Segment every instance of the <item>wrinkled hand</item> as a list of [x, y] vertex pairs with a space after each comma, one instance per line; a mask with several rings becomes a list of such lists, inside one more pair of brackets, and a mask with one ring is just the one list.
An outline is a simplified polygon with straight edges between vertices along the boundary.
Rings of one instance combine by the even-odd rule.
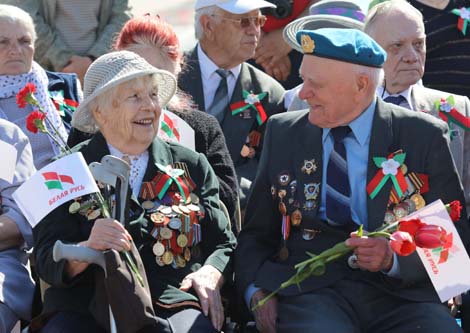
[[359, 238], [355, 232], [351, 234], [351, 238], [346, 240], [346, 245], [350, 247], [354, 248], [354, 252], [357, 257], [357, 263], [359, 268], [373, 272], [382, 271], [389, 271], [392, 266], [393, 260], [393, 253], [387, 239], [380, 237], [369, 238], [366, 236]]
[[287, 55], [283, 57], [278, 59], [275, 63], [271, 64], [272, 63], [261, 63], [261, 65], [266, 73], [274, 78], [279, 81], [283, 81], [286, 80], [291, 72], [291, 62], [288, 56]]
[[76, 73], [78, 77], [82, 84], [82, 86], [84, 82], [83, 80], [86, 72], [89, 66], [91, 65], [92, 61], [89, 57], [83, 56], [79, 56], [75, 55], [70, 58], [70, 59], [69, 63], [62, 69], [62, 72], [69, 73]]
[[265, 64], [270, 67], [272, 66], [282, 58], [288, 55], [288, 54], [292, 49], [284, 40], [282, 36], [282, 29], [278, 29], [267, 33], [263, 33], [260, 37], [258, 45], [255, 52], [254, 59], [258, 64]]
[[181, 283], [180, 290], [187, 291], [192, 288], [195, 290], [199, 298], [204, 315], [210, 315], [211, 321], [214, 327], [218, 330], [222, 328], [224, 317], [224, 313], [220, 293], [220, 288], [223, 283], [223, 277], [220, 271], [209, 265], [205, 265], [197, 271], [186, 276]]
[[[263, 333], [275, 333], [276, 331], [277, 308], [278, 306], [276, 297], [274, 297], [269, 300], [263, 305], [254, 310], [254, 317], [256, 322], [256, 326], [259, 331]], [[265, 291], [261, 290], [257, 290], [253, 295], [251, 301], [250, 307], [253, 308], [257, 303], [268, 295]]]
[[102, 218], [96, 220], [87, 241], [86, 241], [81, 244], [93, 249], [102, 251], [104, 250], [113, 249], [119, 252], [123, 250], [130, 250], [131, 246], [130, 242], [132, 239], [130, 235], [123, 225], [116, 220], [108, 218]]

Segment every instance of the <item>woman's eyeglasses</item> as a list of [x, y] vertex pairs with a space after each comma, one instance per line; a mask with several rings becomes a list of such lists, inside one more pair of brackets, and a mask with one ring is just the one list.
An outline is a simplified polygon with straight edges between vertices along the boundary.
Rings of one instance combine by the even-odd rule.
[[246, 17], [239, 19], [235, 19], [226, 17], [221, 15], [213, 14], [211, 16], [221, 17], [223, 19], [235, 22], [238, 22], [241, 28], [247, 28], [251, 26], [251, 24], [253, 24], [257, 27], [263, 27], [266, 22], [267, 18], [263, 15], [250, 17]]

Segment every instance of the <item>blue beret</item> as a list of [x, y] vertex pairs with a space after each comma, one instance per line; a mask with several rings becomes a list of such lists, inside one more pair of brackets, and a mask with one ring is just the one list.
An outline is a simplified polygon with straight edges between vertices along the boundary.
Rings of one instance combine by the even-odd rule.
[[372, 67], [381, 68], [386, 59], [386, 53], [379, 44], [366, 34], [356, 29], [324, 28], [315, 30], [301, 30], [297, 32], [296, 37], [297, 42], [302, 48], [304, 54], [309, 54], [325, 58], [362, 65]]

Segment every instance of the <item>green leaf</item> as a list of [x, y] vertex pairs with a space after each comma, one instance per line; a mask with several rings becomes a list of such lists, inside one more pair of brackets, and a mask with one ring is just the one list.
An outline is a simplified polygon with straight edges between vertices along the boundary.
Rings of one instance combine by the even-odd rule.
[[401, 154], [397, 154], [392, 158], [401, 165], [404, 163], [406, 155], [406, 153], [399, 153]]
[[382, 168], [382, 163], [386, 161], [387, 159], [383, 157], [373, 157], [373, 160], [375, 164], [378, 168]]

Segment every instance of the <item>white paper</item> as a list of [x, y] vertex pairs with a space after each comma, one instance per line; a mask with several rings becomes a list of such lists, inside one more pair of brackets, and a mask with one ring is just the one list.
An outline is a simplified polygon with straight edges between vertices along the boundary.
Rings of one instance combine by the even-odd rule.
[[470, 289], [470, 260], [468, 255], [458, 233], [441, 200], [438, 200], [410, 215], [406, 219], [418, 218], [427, 224], [431, 224], [440, 226], [444, 228], [448, 234], [452, 232], [453, 242], [452, 247], [448, 250], [448, 256], [445, 260], [445, 254], [442, 248], [438, 249], [425, 249], [417, 248], [417, 252], [423, 263], [442, 303]]
[[16, 148], [12, 145], [4, 141], [0, 141], [0, 154], [1, 158], [0, 169], [0, 178], [10, 183], [12, 183], [14, 176], [16, 164], [17, 156], [17, 152]]
[[51, 163], [35, 173], [31, 178], [20, 186], [13, 194], [13, 198], [32, 227], [38, 223], [49, 213], [64, 203], [75, 198], [91, 193], [99, 191], [95, 181], [81, 153], [73, 153]]

